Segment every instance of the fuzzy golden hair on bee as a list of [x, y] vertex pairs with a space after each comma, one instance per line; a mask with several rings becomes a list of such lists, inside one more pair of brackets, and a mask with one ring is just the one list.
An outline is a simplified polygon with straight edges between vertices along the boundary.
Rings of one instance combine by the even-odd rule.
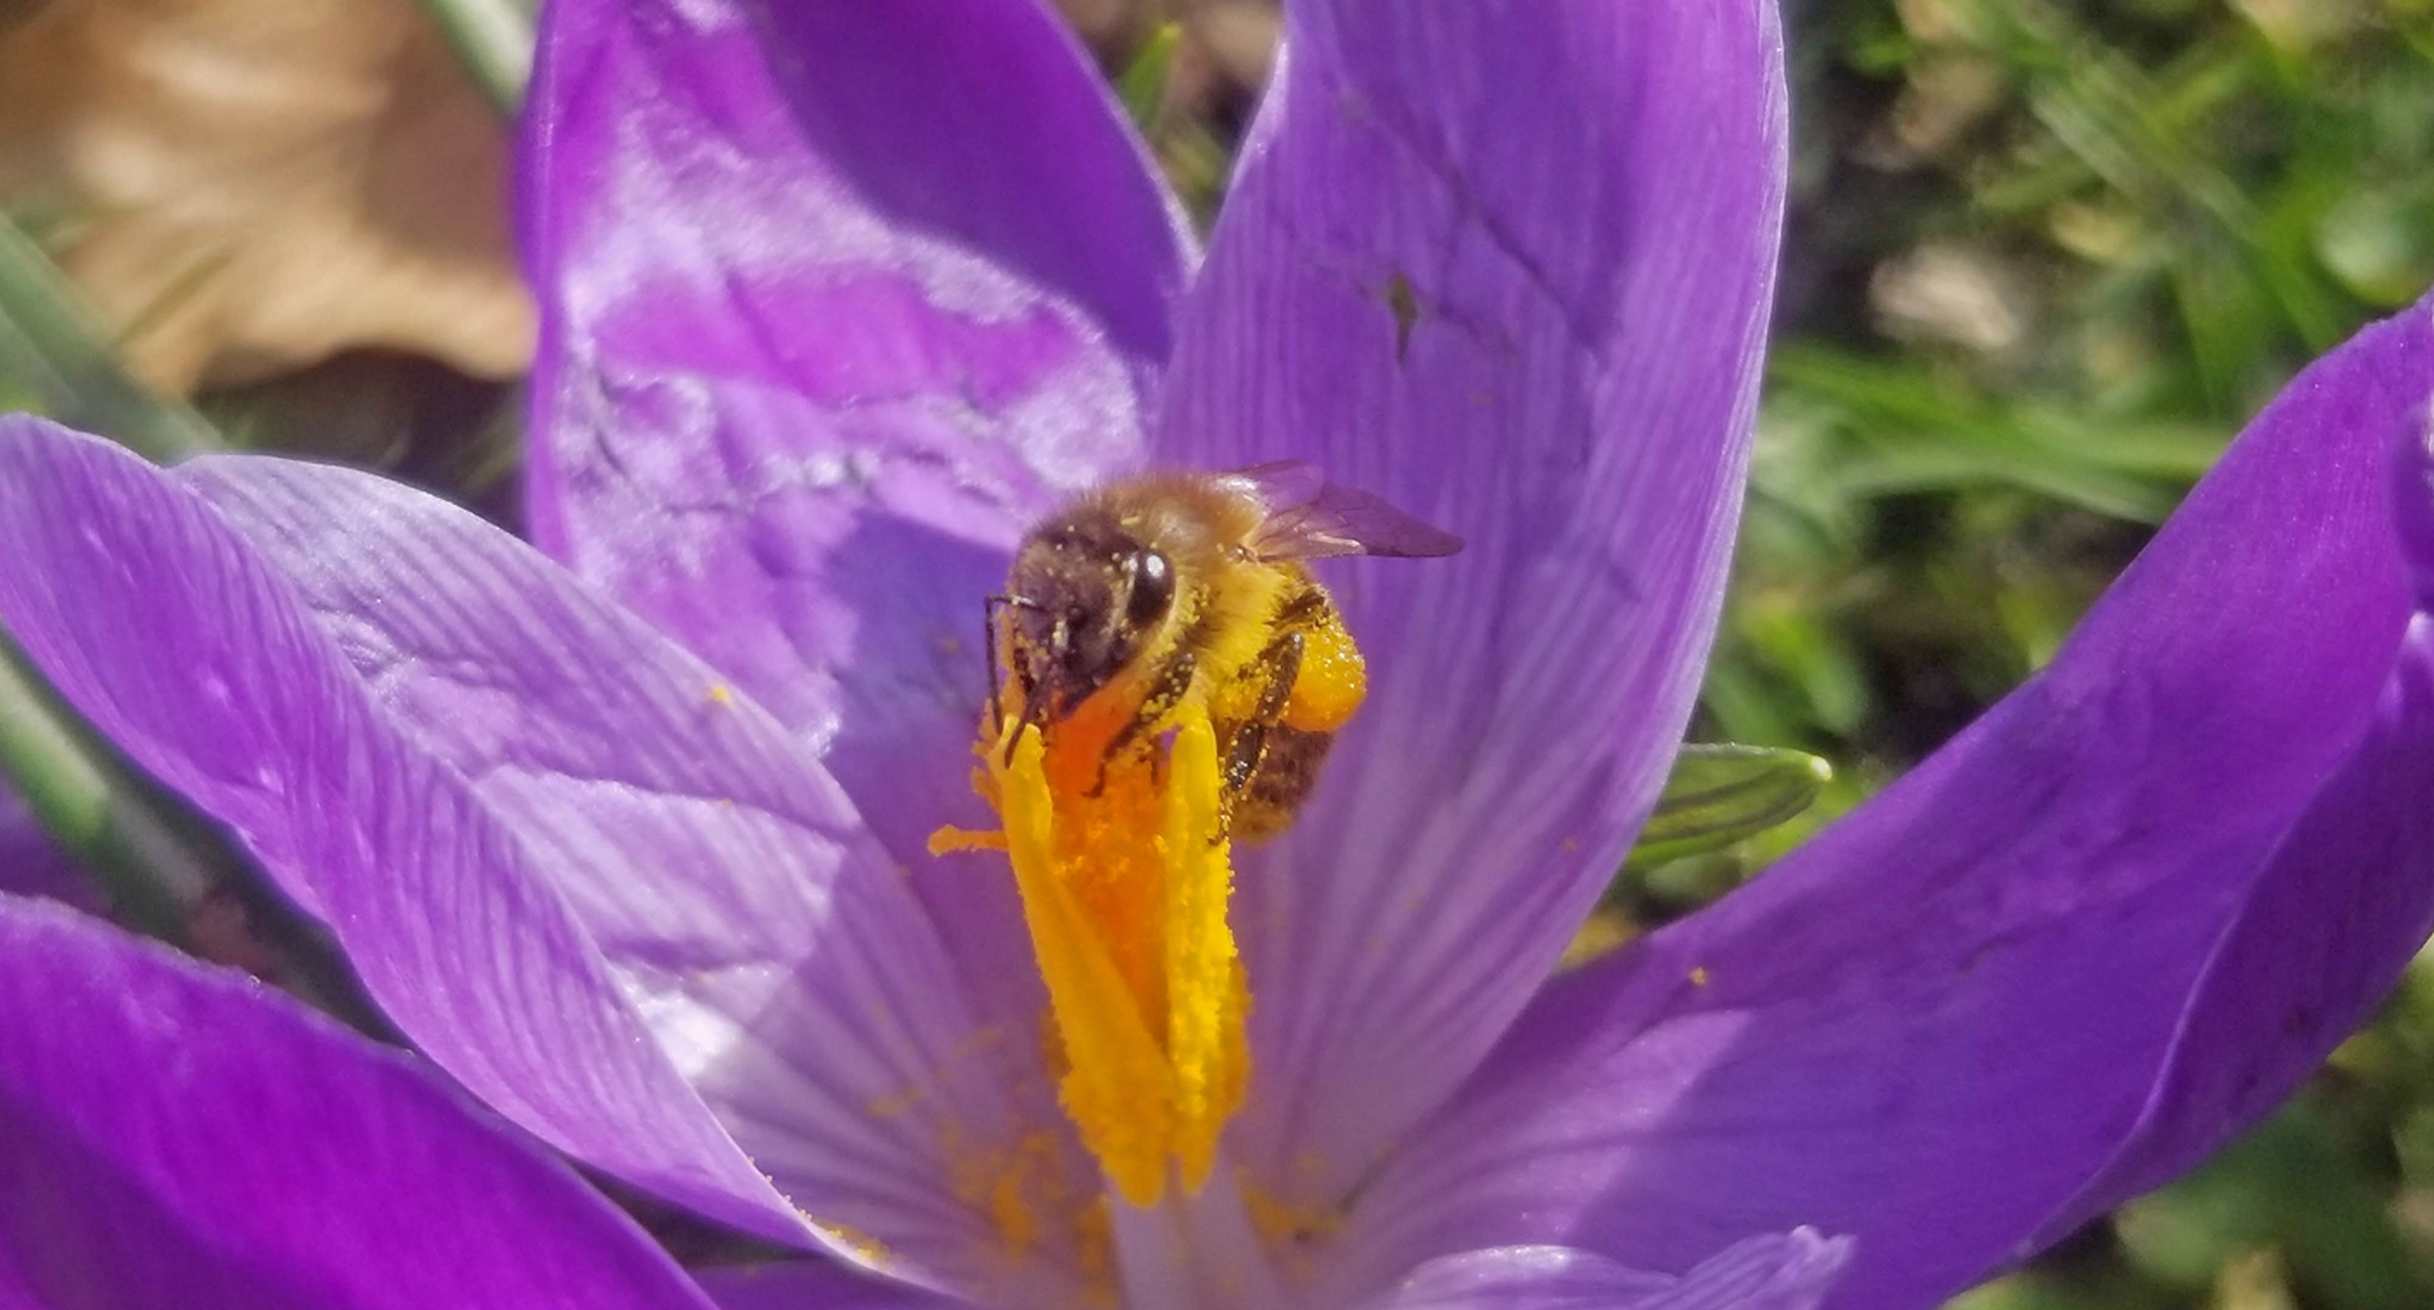
[[[1054, 736], [1088, 704], [1117, 707], [1089, 717], [1104, 734], [1103, 759], [1147, 747], [1181, 704], [1197, 699], [1218, 727], [1230, 795], [1266, 797], [1268, 829], [1280, 828], [1314, 780], [1327, 737], [1359, 700], [1363, 686], [1358, 656], [1329, 597], [1303, 561], [1343, 554], [1450, 555], [1461, 543], [1373, 497], [1328, 485], [1304, 465], [1269, 465], [1228, 474], [1154, 474], [1109, 483], [1049, 515], [1024, 534], [1001, 594], [989, 598], [986, 613], [992, 725], [1003, 730], [1006, 690], [1015, 695], [1016, 731], [1005, 736], [1009, 753], [1023, 728]], [[1297, 734], [1292, 767], [1253, 787], [1269, 747], [1288, 718]], [[1315, 649], [1325, 670], [1305, 693], [1303, 667]]]

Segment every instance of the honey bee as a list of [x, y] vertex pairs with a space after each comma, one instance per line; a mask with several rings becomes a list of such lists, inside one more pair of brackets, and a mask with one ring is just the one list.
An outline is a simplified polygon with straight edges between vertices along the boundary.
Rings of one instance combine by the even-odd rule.
[[1150, 474], [1117, 481], [1079, 498], [1032, 527], [1017, 548], [1005, 591], [985, 603], [994, 724], [1004, 726], [999, 658], [1011, 669], [1018, 719], [1050, 736], [1077, 734], [1103, 788], [1109, 766], [1128, 751], [1145, 751], [1190, 697], [1205, 704], [1216, 736], [1224, 795], [1220, 812], [1232, 835], [1254, 842], [1283, 831], [1310, 793], [1332, 739], [1366, 693], [1363, 661], [1330, 596], [1307, 568], [1310, 560], [1349, 555], [1420, 557], [1451, 555], [1463, 543], [1368, 494], [1327, 483], [1314, 466], [1288, 461], [1219, 474]]

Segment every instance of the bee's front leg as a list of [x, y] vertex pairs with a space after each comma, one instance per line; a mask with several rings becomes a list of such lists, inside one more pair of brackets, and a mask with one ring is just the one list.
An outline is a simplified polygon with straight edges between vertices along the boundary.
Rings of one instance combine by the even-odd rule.
[[1112, 761], [1125, 749], [1174, 711], [1189, 692], [1196, 672], [1197, 657], [1189, 649], [1176, 651], [1158, 671], [1155, 680], [1132, 716], [1111, 738], [1102, 753], [1094, 784], [1084, 795], [1093, 798], [1103, 795]]

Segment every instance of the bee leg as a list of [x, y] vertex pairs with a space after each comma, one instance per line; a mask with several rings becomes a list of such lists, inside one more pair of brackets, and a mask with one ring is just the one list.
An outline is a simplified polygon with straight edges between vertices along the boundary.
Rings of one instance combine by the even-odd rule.
[[1274, 623], [1277, 630], [1285, 632], [1300, 632], [1321, 626], [1333, 616], [1333, 606], [1327, 592], [1314, 585], [1304, 585], [1302, 589], [1286, 598], [1276, 611]]
[[1196, 670], [1196, 656], [1186, 649], [1175, 654], [1158, 672], [1157, 679], [1132, 716], [1112, 737], [1102, 753], [1095, 781], [1085, 795], [1094, 799], [1103, 794], [1112, 762], [1120, 753], [1175, 709], [1189, 692]]
[[[988, 727], [992, 733], [1003, 733], [1004, 715], [1001, 695], [1002, 679], [999, 662], [997, 611], [1002, 606], [1037, 610], [1039, 604], [1026, 596], [1010, 594], [995, 594], [985, 597], [983, 647], [989, 711]], [[1023, 717], [1026, 723], [1044, 722], [1045, 706], [1035, 706], [1036, 686], [1025, 662], [1015, 660], [1015, 674], [1024, 695]], [[1007, 740], [1005, 760], [1011, 763], [1019, 730]]]
[[1269, 644], [1257, 658], [1258, 671], [1264, 680], [1259, 699], [1251, 715], [1235, 727], [1227, 742], [1222, 769], [1224, 801], [1214, 842], [1230, 835], [1233, 806], [1250, 786], [1267, 754], [1269, 730], [1281, 719], [1300, 669], [1305, 642], [1302, 631], [1287, 631]]
[[[1025, 667], [1018, 663], [1015, 668], [1015, 679], [1022, 694], [1022, 704], [1019, 711], [1019, 719], [1012, 733], [1007, 734], [1002, 762], [1008, 764], [1012, 762], [1025, 727], [1045, 727], [1049, 707], [1046, 698], [1040, 695], [1037, 685]], [[997, 726], [1002, 732], [1002, 719]]]

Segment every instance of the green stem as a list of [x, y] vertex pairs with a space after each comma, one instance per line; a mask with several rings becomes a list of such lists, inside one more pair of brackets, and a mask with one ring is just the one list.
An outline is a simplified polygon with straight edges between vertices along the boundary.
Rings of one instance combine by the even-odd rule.
[[118, 915], [148, 934], [172, 939], [180, 934], [187, 910], [201, 903], [217, 879], [206, 856], [186, 848], [171, 829], [141, 807], [128, 804], [112, 785], [108, 772], [14, 658], [0, 659], [0, 771], [22, 796], [35, 819], [94, 877]]

